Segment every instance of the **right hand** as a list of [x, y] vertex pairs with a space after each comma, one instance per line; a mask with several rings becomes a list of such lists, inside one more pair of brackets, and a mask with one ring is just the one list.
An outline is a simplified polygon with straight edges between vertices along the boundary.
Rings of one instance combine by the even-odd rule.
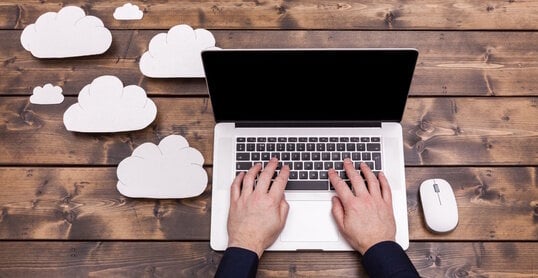
[[393, 212], [391, 190], [388, 182], [383, 172], [379, 172], [379, 180], [374, 174], [368, 166], [364, 163], [360, 163], [360, 168], [367, 182], [367, 186], [358, 171], [354, 169], [353, 162], [349, 159], [344, 159], [344, 165], [345, 171], [351, 182], [353, 189], [352, 192], [348, 186], [339, 176], [334, 169], [329, 169], [329, 178], [337, 194], [332, 200], [332, 212], [338, 227], [343, 236], [353, 248], [363, 254], [371, 247], [377, 243], [384, 241], [395, 241], [396, 226]]

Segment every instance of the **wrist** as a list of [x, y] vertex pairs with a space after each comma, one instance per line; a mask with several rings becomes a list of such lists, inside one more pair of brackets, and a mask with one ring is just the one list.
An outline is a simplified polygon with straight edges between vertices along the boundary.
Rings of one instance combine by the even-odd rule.
[[262, 258], [261, 257], [265, 249], [258, 244], [247, 242], [234, 241], [230, 241], [228, 245], [228, 247], [236, 247], [246, 249], [251, 251], [257, 254], [258, 258]]

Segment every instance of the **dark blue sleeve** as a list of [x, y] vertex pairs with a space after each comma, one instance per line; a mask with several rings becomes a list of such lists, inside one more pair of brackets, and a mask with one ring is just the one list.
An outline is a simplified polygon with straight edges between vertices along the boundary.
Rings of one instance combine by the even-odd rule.
[[256, 253], [252, 251], [246, 249], [235, 247], [228, 247], [225, 251], [217, 270], [214, 278], [233, 277], [239, 278], [246, 277], [250, 277], [254, 278], [256, 275], [259, 259]]
[[366, 251], [362, 259], [362, 262], [368, 275], [375, 278], [380, 277], [420, 277], [416, 269], [405, 252], [400, 245], [392, 241], [385, 241], [376, 244]]

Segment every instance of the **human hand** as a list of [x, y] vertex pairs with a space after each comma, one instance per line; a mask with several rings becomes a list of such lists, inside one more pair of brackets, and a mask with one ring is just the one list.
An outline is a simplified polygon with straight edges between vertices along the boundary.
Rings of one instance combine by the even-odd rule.
[[256, 176], [260, 171], [262, 167], [259, 163], [255, 165], [246, 173], [240, 173], [234, 180], [231, 186], [230, 205], [227, 228], [228, 232], [228, 247], [239, 247], [251, 250], [257, 253], [259, 259], [266, 248], [270, 246], [276, 239], [284, 227], [289, 209], [289, 206], [284, 197], [284, 192], [289, 176], [289, 167], [285, 164], [271, 185], [271, 180], [279, 161], [275, 158], [272, 158], [260, 175], [255, 186], [254, 185]]
[[390, 240], [395, 241], [396, 226], [393, 212], [391, 190], [388, 182], [384, 174], [380, 172], [377, 178], [365, 162], [360, 164], [360, 168], [366, 180], [368, 186], [366, 186], [364, 181], [359, 172], [354, 169], [353, 162], [349, 159], [344, 159], [344, 165], [345, 171], [351, 182], [353, 189], [352, 192], [348, 186], [338, 175], [334, 169], [329, 169], [329, 178], [337, 194], [332, 200], [332, 212], [340, 231], [351, 246], [363, 255], [367, 250], [378, 242]]

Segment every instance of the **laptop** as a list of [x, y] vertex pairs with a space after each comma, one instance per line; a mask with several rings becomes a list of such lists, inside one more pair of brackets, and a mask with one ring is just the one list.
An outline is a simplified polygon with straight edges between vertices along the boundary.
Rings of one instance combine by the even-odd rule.
[[227, 246], [227, 220], [229, 205], [230, 186], [235, 176], [257, 162], [265, 163], [273, 156], [280, 158], [280, 163], [290, 165], [291, 172], [284, 196], [290, 206], [287, 222], [279, 237], [267, 250], [319, 250], [334, 251], [353, 250], [339, 232], [331, 213], [331, 197], [336, 194], [327, 177], [327, 168], [335, 168], [343, 179], [347, 178], [342, 167], [343, 158], [349, 157], [357, 164], [364, 160], [375, 171], [384, 171], [391, 186], [396, 224], [396, 242], [406, 251], [409, 241], [402, 130], [401, 123], [419, 51], [409, 48], [371, 48], [331, 49], [242, 49], [206, 50], [201, 53], [205, 76], [215, 120], [214, 135], [210, 245], [213, 250], [225, 250]]

